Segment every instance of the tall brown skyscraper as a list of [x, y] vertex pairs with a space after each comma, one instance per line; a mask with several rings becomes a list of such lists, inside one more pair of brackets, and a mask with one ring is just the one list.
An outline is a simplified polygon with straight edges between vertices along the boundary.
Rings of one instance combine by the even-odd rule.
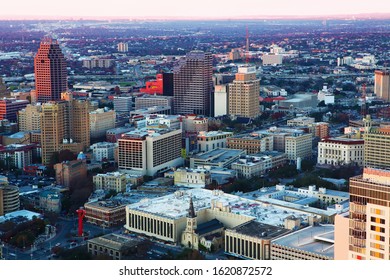
[[258, 117], [260, 113], [259, 101], [260, 87], [260, 80], [256, 78], [256, 66], [245, 66], [243, 67], [239, 67], [238, 72], [235, 79], [233, 83], [229, 84], [228, 105], [228, 114], [231, 115], [243, 117], [254, 118]]
[[34, 59], [35, 75], [35, 81], [37, 101], [42, 103], [50, 101], [57, 101], [61, 99], [61, 93], [66, 92], [67, 90], [67, 78], [66, 61], [57, 41], [46, 38], [41, 43], [37, 54]]
[[50, 160], [53, 154], [62, 150], [69, 150], [75, 153], [78, 153], [90, 145], [89, 111], [89, 105], [88, 101], [74, 100], [71, 93], [66, 93], [61, 96], [63, 96], [63, 101], [55, 102], [49, 102], [42, 104], [41, 114], [41, 129], [42, 163], [46, 165], [50, 163]]
[[210, 113], [210, 98], [213, 84], [212, 79], [212, 56], [210, 53], [206, 53], [202, 51], [192, 51], [187, 54], [185, 59], [174, 69], [174, 105], [175, 113], [184, 115], [189, 114], [206, 115], [207, 117]]

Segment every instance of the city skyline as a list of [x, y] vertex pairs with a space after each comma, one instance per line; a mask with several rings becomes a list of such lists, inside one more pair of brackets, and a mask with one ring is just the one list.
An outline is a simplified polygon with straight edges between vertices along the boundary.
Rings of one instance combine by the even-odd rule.
[[80, 2], [75, 0], [69, 0], [66, 5], [61, 6], [61, 10], [52, 2], [45, 0], [38, 0], [33, 2], [26, 0], [22, 0], [18, 2], [18, 7], [12, 2], [3, 3], [0, 13], [0, 19], [40, 19], [44, 18], [48, 19], [71, 18], [75, 19], [80, 18], [125, 18], [129, 19], [133, 18], [164, 19], [200, 19], [204, 18], [213, 19], [242, 18], [305, 17], [359, 16], [374, 17], [390, 17], [390, 6], [386, 4], [386, 0], [378, 0], [375, 5], [367, 1], [360, 1], [346, 0], [341, 2], [333, 0], [321, 2], [317, 2], [316, 5], [311, 5], [311, 1], [307, 0], [299, 0], [292, 2], [285, 0], [278, 1], [278, 5], [273, 5], [264, 1], [248, 0], [242, 1], [239, 6], [231, 4], [234, 2], [229, 2], [218, 0], [211, 2], [204, 0], [197, 1], [196, 5], [182, 4], [176, 0], [169, 0], [163, 2], [152, 0], [146, 5], [119, 0], [116, 5], [110, 6], [97, 5], [90, 0]]

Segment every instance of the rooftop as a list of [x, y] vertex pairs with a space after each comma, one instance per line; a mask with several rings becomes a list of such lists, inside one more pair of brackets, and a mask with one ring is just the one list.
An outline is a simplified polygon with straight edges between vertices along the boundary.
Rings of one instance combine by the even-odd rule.
[[113, 249], [119, 251], [123, 249], [128, 248], [135, 246], [141, 242], [137, 239], [132, 238], [125, 236], [117, 234], [112, 233], [92, 239], [87, 242], [91, 243], [105, 247], [108, 247]]
[[214, 163], [222, 162], [233, 157], [237, 157], [244, 153], [244, 150], [236, 149], [218, 148], [213, 150], [201, 153], [198, 154], [193, 156], [194, 159], [201, 160]]
[[246, 235], [257, 238], [266, 239], [272, 239], [278, 236], [283, 235], [289, 232], [289, 230], [279, 227], [274, 226], [267, 224], [262, 223], [255, 221], [250, 221], [250, 222], [240, 225], [230, 230], [232, 231], [241, 234]]
[[338, 138], [330, 138], [324, 139], [320, 142], [325, 143], [341, 144], [346, 145], [353, 145], [364, 144], [364, 140], [360, 139], [356, 139], [348, 138], [336, 137]]
[[220, 136], [224, 136], [233, 135], [233, 133], [232, 132], [216, 131], [211, 131], [207, 132], [205, 131], [200, 131], [198, 135], [198, 137], [207, 137]]
[[118, 177], [125, 176], [126, 174], [118, 172], [110, 172], [103, 174], [98, 174], [94, 176], [101, 177], [109, 177], [113, 176], [114, 177]]
[[35, 217], [41, 217], [41, 214], [39, 213], [34, 212], [26, 210], [20, 210], [5, 214], [4, 216], [0, 216], [0, 223], [1, 223], [14, 218], [21, 217], [27, 218], [28, 220], [32, 220], [34, 216]]
[[145, 199], [137, 203], [131, 204], [127, 206], [128, 209], [140, 211], [157, 215], [173, 219], [178, 219], [187, 215], [189, 205], [190, 197], [192, 197], [194, 208], [196, 212], [206, 209], [211, 209], [212, 202], [221, 205], [230, 207], [232, 213], [248, 216], [253, 218], [260, 222], [271, 225], [278, 226], [283, 226], [285, 218], [292, 215], [298, 218], [307, 219], [308, 214], [303, 212], [275, 206], [268, 203], [263, 203], [256, 201], [229, 194], [217, 190], [197, 189], [191, 189], [178, 191], [172, 194], [152, 199]]
[[125, 133], [123, 139], [130, 138], [140, 138], [153, 137], [157, 137], [170, 132], [175, 131], [175, 129], [165, 128], [157, 128], [157, 127], [152, 129], [144, 128], [138, 129]]
[[321, 255], [324, 255], [330, 258], [334, 258], [334, 225], [322, 225], [318, 226], [311, 226], [276, 239], [272, 243], [293, 248], [304, 251]]
[[255, 140], [264, 138], [270, 136], [268, 135], [262, 134], [254, 132], [253, 133], [247, 134], [234, 135], [229, 138], [235, 138], [251, 140]]
[[85, 204], [86, 208], [87, 206], [99, 208], [104, 209], [110, 208], [111, 209], [123, 207], [125, 207], [125, 205], [120, 202], [122, 201], [116, 200], [101, 200], [103, 201], [99, 201], [87, 203]]

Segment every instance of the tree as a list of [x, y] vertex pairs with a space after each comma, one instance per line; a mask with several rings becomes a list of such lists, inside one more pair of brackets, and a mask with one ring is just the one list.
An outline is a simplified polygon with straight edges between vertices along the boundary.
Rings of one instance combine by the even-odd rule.
[[318, 103], [317, 107], [325, 107], [328, 105], [326, 105], [324, 100], [322, 100], [322, 101]]
[[58, 157], [59, 162], [70, 161], [77, 159], [77, 155], [71, 151], [67, 149], [60, 151]]

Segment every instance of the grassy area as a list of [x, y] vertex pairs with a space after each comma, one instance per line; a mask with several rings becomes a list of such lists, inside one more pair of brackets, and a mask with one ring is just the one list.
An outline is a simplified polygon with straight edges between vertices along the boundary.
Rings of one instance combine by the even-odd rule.
[[122, 87], [127, 87], [136, 85], [136, 82], [119, 82], [119, 86]]

